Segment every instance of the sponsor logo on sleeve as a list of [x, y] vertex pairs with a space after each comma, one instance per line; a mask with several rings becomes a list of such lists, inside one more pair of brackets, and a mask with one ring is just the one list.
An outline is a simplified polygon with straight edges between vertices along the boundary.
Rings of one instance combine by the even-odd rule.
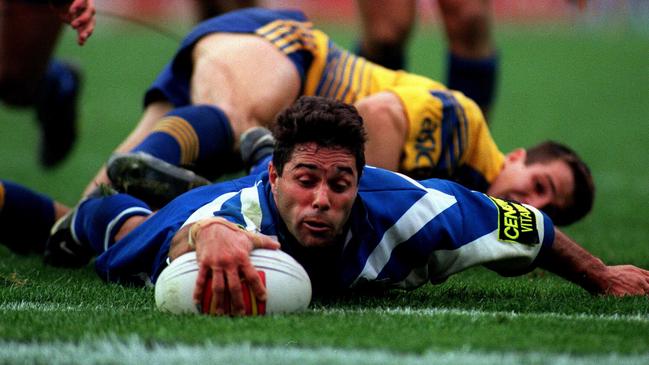
[[492, 197], [488, 197], [493, 201], [497, 208], [498, 212], [498, 238], [502, 241], [519, 243], [523, 244], [534, 245], [539, 243], [539, 236], [536, 221], [536, 215], [531, 210], [520, 204]]

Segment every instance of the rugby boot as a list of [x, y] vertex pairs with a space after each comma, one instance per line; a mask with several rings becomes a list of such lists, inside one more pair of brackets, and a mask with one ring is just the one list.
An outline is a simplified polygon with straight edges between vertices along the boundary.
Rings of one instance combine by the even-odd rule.
[[77, 107], [81, 84], [81, 74], [78, 68], [70, 64], [54, 60], [48, 66], [36, 104], [37, 117], [41, 130], [41, 141], [39, 156], [41, 165], [47, 168], [55, 166], [65, 159], [71, 150], [76, 140], [77, 134]]
[[275, 140], [271, 133], [268, 129], [261, 127], [254, 127], [243, 133], [240, 138], [240, 150], [243, 163], [247, 172], [249, 173], [251, 169], [268, 156], [272, 155], [274, 148]]
[[121, 192], [131, 195], [145, 202], [154, 210], [159, 209], [181, 194], [194, 188], [210, 184], [210, 181], [192, 171], [171, 164], [144, 152], [133, 152], [135, 153], [115, 154], [109, 159], [107, 166], [107, 174], [114, 188]]
[[[87, 265], [89, 261], [93, 258], [95, 254], [91, 247], [81, 243], [77, 240], [73, 231], [74, 220], [80, 203], [65, 215], [54, 224], [50, 232], [50, 236], [45, 245], [44, 258], [44, 262], [49, 265], [58, 267], [77, 268]], [[107, 196], [112, 195], [118, 192], [106, 185], [101, 184], [87, 198]]]

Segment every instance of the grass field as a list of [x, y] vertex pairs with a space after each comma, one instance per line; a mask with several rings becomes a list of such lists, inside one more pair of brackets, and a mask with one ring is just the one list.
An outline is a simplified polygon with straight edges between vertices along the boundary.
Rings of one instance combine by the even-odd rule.
[[[649, 364], [649, 298], [594, 298], [581, 289], [540, 270], [515, 279], [502, 278], [482, 268], [471, 269], [437, 286], [428, 285], [412, 292], [394, 292], [381, 296], [344, 297], [315, 302], [306, 313], [262, 318], [213, 318], [194, 316], [171, 316], [155, 311], [152, 290], [103, 284], [90, 267], [80, 270], [58, 270], [43, 266], [37, 257], [19, 257], [0, 246], [0, 363], [102, 363], [351, 364]], [[498, 27], [496, 35], [503, 63], [497, 102], [492, 114], [493, 136], [505, 151], [550, 138], [571, 144], [592, 167], [597, 186], [597, 198], [593, 214], [566, 230], [570, 235], [609, 264], [631, 263], [649, 269], [649, 221], [646, 209], [649, 200], [648, 123], [649, 109], [649, 44], [648, 38], [627, 32], [550, 25], [529, 27], [506, 25]], [[105, 20], [85, 48], [76, 47], [70, 34], [61, 42], [60, 55], [77, 61], [85, 70], [80, 140], [72, 156], [58, 169], [46, 172], [37, 165], [38, 132], [30, 112], [0, 109], [0, 178], [14, 180], [73, 205], [86, 183], [139, 117], [142, 92], [175, 49], [176, 41], [124, 23], [115, 28]], [[436, 29], [420, 28], [411, 48], [411, 70], [443, 80], [441, 38]], [[352, 31], [332, 25], [324, 28], [343, 45], [352, 45]], [[181, 35], [187, 26], [177, 26], [173, 30]]]

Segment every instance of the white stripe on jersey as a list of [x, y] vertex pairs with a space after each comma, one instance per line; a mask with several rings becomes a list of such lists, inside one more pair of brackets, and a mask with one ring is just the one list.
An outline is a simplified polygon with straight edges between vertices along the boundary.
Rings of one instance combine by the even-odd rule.
[[456, 203], [455, 197], [433, 189], [426, 189], [427, 193], [425, 194], [414, 204], [396, 221], [394, 225], [387, 230], [379, 243], [374, 249], [368, 258], [362, 271], [351, 286], [356, 284], [360, 279], [375, 280], [390, 259], [392, 251], [400, 244], [408, 240], [439, 214]]
[[241, 190], [241, 213], [245, 222], [245, 229], [248, 231], [259, 231], [262, 220], [262, 212], [259, 199], [258, 186], [262, 181], [256, 181], [255, 185]]
[[107, 251], [110, 245], [111, 239], [114, 236], [112, 232], [116, 225], [125, 215], [130, 214], [135, 212], [144, 213], [141, 215], [149, 215], [153, 212], [149, 209], [141, 207], [132, 207], [126, 209], [118, 214], [118, 215], [109, 222], [104, 233], [104, 242], [103, 247], [104, 251]]
[[232, 197], [238, 193], [236, 192], [229, 192], [219, 196], [211, 202], [206, 204], [198, 209], [193, 213], [190, 216], [181, 227], [182, 228], [197, 221], [201, 219], [210, 217], [214, 216], [214, 212], [220, 210], [224, 202]]

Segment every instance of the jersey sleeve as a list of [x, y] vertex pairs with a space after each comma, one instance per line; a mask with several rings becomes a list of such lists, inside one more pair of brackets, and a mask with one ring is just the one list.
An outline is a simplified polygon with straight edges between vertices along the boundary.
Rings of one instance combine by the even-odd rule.
[[505, 276], [519, 275], [536, 268], [536, 259], [540, 252], [551, 247], [554, 240], [554, 227], [549, 217], [539, 210], [527, 205], [488, 196], [479, 192], [471, 191], [450, 182], [431, 181], [428, 185], [433, 189], [451, 194], [456, 197], [457, 203], [444, 212], [445, 218], [438, 221], [435, 228], [447, 241], [443, 246], [431, 251], [427, 264], [429, 280], [433, 282], [441, 282], [452, 274], [477, 265], [483, 265]]

